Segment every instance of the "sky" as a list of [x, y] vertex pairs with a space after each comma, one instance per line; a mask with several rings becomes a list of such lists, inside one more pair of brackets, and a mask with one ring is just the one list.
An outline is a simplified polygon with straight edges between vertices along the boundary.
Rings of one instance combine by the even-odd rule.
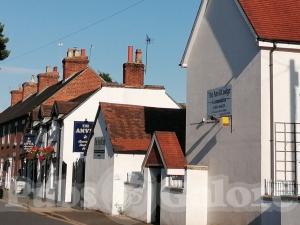
[[46, 66], [58, 66], [62, 78], [62, 60], [66, 55], [67, 49], [72, 47], [85, 48], [90, 58], [90, 65], [94, 70], [109, 73], [114, 81], [122, 82], [122, 66], [127, 60], [127, 46], [132, 45], [143, 50], [143, 62], [145, 63], [146, 35], [150, 37], [152, 41], [148, 47], [148, 58], [147, 73], [145, 77], [145, 84], [154, 85], [164, 85], [170, 96], [179, 102], [186, 102], [186, 71], [179, 65], [199, 7], [200, 0], [88, 0], [84, 1], [74, 0], [51, 0], [46, 1], [36, 0], [1, 0], [1, 7], [0, 22], [5, 24], [4, 34], [9, 38], [8, 48], [11, 52], [10, 57], [0, 63], [0, 111], [10, 106], [10, 91], [19, 87], [24, 82], [31, 80], [32, 76], [45, 71]]

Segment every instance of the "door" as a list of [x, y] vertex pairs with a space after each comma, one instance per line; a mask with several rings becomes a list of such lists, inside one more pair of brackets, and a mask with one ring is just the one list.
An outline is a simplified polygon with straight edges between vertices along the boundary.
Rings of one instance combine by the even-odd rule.
[[156, 215], [155, 218], [156, 224], [160, 224], [160, 200], [161, 194], [160, 196], [161, 190], [161, 173], [159, 173], [158, 175], [157, 173], [156, 180], [156, 213], [155, 211]]

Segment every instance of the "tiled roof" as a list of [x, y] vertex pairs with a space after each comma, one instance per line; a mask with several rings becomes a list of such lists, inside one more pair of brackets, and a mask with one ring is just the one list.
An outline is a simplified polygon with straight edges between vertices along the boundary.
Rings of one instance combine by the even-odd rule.
[[108, 82], [104, 84], [103, 83], [103, 87], [109, 87], [122, 88], [126, 88], [141, 89], [141, 88], [144, 89], [149, 89], [160, 90], [165, 89], [164, 86], [160, 85], [145, 85], [141, 87], [140, 86], [136, 87], [132, 86], [126, 86], [125, 84], [121, 84], [114, 82]]
[[186, 162], [183, 151], [178, 140], [177, 136], [175, 132], [161, 131], [156, 131], [154, 134], [154, 140], [153, 145], [147, 150], [149, 151], [147, 156], [145, 159], [144, 165], [147, 167], [156, 166], [164, 166], [163, 163], [165, 164], [166, 169], [183, 169], [185, 168], [187, 163]]
[[0, 114], [0, 124], [4, 123], [17, 118], [24, 116], [29, 113], [35, 108], [40, 105], [46, 100], [54, 94], [72, 80], [79, 75], [83, 71], [80, 71], [66, 81], [63, 80], [54, 85], [49, 87], [39, 94], [35, 94], [26, 99], [25, 101], [17, 103], [16, 105], [9, 107], [4, 111]]
[[253, 28], [257, 34], [260, 39], [279, 41], [292, 42], [300, 42], [300, 31], [299, 27], [300, 21], [300, 0], [285, 0], [281, 1], [277, 0], [239, 0], [240, 4]]
[[52, 105], [41, 105], [40, 110], [41, 117], [51, 117]]
[[54, 109], [51, 111], [58, 115], [61, 114], [62, 114], [65, 116], [69, 114], [72, 111], [78, 106], [91, 96], [93, 94], [99, 90], [99, 89], [92, 91], [88, 93], [82, 94], [84, 95], [79, 96], [76, 98], [69, 101], [55, 101], [54, 106], [53, 105]]
[[167, 168], [185, 168], [186, 164], [186, 162], [183, 151], [181, 147], [175, 132], [167, 132], [157, 131], [156, 130], [155, 135], [156, 138], [162, 154], [163, 160], [166, 164]]
[[[128, 105], [105, 103], [100, 103], [100, 109], [103, 114], [111, 141], [115, 152], [121, 152], [125, 153], [130, 152], [138, 152], [145, 153], [147, 150], [151, 140], [151, 136], [156, 130], [165, 131], [170, 130], [180, 134], [184, 137], [185, 131], [185, 109], [166, 109], [149, 107]], [[183, 147], [185, 138], [181, 138]]]

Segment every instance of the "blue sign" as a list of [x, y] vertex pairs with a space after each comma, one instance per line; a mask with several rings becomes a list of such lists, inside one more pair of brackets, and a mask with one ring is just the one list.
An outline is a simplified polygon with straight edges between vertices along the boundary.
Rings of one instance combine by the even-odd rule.
[[229, 83], [229, 85], [210, 90], [208, 90], [207, 95], [207, 111], [208, 117], [212, 116], [216, 118], [219, 118], [223, 116], [228, 116], [232, 115], [232, 87]]
[[92, 129], [93, 125], [93, 122], [83, 121], [74, 121], [74, 127], [73, 146], [73, 152], [84, 152], [86, 151], [88, 146], [87, 145]]
[[23, 138], [23, 147], [24, 151], [28, 152], [32, 150], [31, 149], [35, 146], [36, 135], [32, 134], [25, 134]]

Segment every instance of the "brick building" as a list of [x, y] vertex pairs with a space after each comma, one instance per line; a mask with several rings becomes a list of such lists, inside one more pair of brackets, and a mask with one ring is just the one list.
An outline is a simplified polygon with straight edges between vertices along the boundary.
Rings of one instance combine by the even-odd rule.
[[37, 82], [33, 79], [32, 81], [23, 83], [21, 88], [11, 91], [11, 105], [0, 114], [0, 178], [4, 183], [6, 188], [9, 189], [11, 185], [11, 180], [22, 172], [25, 155], [23, 148], [23, 141], [25, 133], [30, 130], [33, 125], [33, 120], [38, 110], [39, 106], [43, 105], [45, 109], [51, 107], [55, 101], [68, 101], [100, 88], [105, 81], [93, 70], [88, 65], [89, 61], [86, 55], [85, 49], [68, 49], [67, 55], [63, 60], [63, 79], [59, 81], [59, 75], [57, 67], [54, 67], [52, 71], [48, 66], [45, 72], [37, 75]]

